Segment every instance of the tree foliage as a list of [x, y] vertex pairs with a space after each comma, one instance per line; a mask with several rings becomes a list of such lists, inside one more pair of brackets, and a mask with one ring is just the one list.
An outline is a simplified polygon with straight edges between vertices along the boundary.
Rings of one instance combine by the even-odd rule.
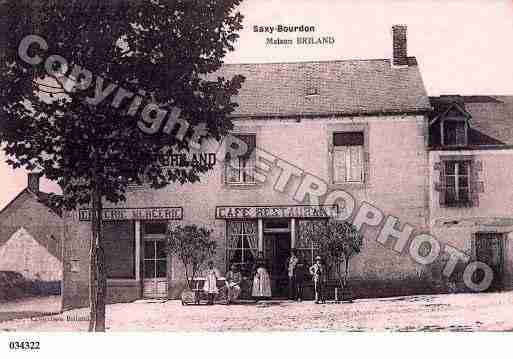
[[210, 239], [212, 231], [205, 228], [194, 225], [188, 225], [186, 226], [177, 226], [168, 232], [167, 247], [170, 253], [177, 257], [182, 263], [184, 267], [187, 285], [189, 289], [192, 289], [191, 284], [191, 279], [195, 277], [198, 271], [207, 260], [215, 255], [217, 245], [215, 240]]
[[349, 262], [352, 257], [360, 253], [363, 243], [363, 238], [354, 225], [346, 221], [339, 221], [332, 218], [327, 221], [312, 221], [308, 227], [306, 235], [310, 237], [314, 245], [330, 267], [336, 270], [341, 287], [346, 287], [349, 271]]

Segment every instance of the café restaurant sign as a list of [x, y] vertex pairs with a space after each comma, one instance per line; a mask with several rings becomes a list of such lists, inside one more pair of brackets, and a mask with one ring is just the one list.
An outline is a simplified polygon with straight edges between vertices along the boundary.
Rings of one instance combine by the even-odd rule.
[[216, 219], [232, 219], [255, 218], [326, 218], [336, 216], [338, 212], [338, 206], [337, 204], [329, 206], [305, 206], [303, 205], [291, 206], [220, 206], [216, 207]]
[[[102, 215], [104, 221], [133, 220], [181, 220], [183, 217], [183, 207], [149, 207], [145, 208], [103, 208]], [[79, 221], [91, 221], [91, 213], [89, 209], [81, 209], [79, 212]]]

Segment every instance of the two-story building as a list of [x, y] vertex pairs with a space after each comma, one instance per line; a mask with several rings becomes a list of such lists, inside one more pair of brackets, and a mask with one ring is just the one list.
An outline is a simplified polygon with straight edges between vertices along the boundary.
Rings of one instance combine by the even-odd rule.
[[441, 241], [453, 245], [466, 253], [471, 259], [481, 261], [489, 265], [494, 273], [491, 289], [497, 290], [510, 289], [513, 284], [513, 242], [511, 241], [513, 229], [513, 189], [510, 183], [513, 173], [513, 96], [441, 96], [430, 98], [434, 109], [430, 118], [429, 157], [430, 195], [429, 216], [431, 233]]
[[[274, 295], [282, 296], [286, 277], [284, 262], [294, 248], [309, 262], [316, 253], [304, 230], [312, 221], [325, 220], [335, 212], [344, 210], [343, 203], [324, 204], [326, 194], [340, 189], [351, 195], [357, 203], [367, 202], [411, 225], [419, 232], [433, 231], [441, 238], [469, 250], [471, 243], [483, 243], [485, 238], [508, 232], [511, 204], [502, 198], [500, 207], [495, 202], [507, 188], [508, 170], [497, 153], [508, 153], [508, 149], [479, 149], [444, 146], [455, 141], [474, 139], [509, 142], [507, 133], [494, 130], [493, 120], [487, 122], [486, 108], [475, 106], [483, 119], [483, 125], [473, 120], [470, 108], [456, 104], [440, 112], [441, 101], [434, 99], [435, 115], [425, 89], [416, 58], [407, 56], [406, 26], [393, 26], [393, 59], [350, 60], [315, 62], [248, 64], [225, 64], [216, 75], [231, 76], [241, 73], [246, 79], [236, 99], [239, 106], [232, 116], [234, 126], [233, 135], [247, 145], [249, 151], [239, 156], [227, 156], [226, 144], [212, 143], [199, 160], [216, 161], [213, 169], [203, 175], [199, 183], [169, 186], [163, 189], [133, 188], [127, 195], [127, 201], [119, 206], [105, 205], [104, 243], [109, 301], [127, 301], [145, 297], [178, 297], [184, 286], [184, 274], [179, 261], [165, 252], [165, 232], [169, 224], [195, 224], [211, 228], [218, 245], [215, 263], [219, 269], [226, 270], [230, 263], [251, 263], [261, 251], [269, 264]], [[429, 281], [435, 278], [406, 254], [401, 255], [375, 241], [375, 231], [365, 232], [363, 251], [352, 260], [350, 276], [356, 296], [380, 296], [418, 293], [432, 290]], [[88, 209], [67, 215], [64, 234], [64, 308], [88, 305], [90, 223]], [[447, 223], [458, 221], [465, 222], [470, 218], [480, 219], [479, 228]], [[479, 207], [459, 207], [451, 204], [473, 203], [479, 199]], [[485, 158], [491, 163], [484, 166], [486, 172], [477, 171]], [[504, 116], [501, 123], [505, 130], [511, 117]], [[479, 174], [491, 177], [471, 177], [470, 172]], [[480, 248], [478, 256], [486, 255]], [[484, 125], [487, 130], [478, 131]]]

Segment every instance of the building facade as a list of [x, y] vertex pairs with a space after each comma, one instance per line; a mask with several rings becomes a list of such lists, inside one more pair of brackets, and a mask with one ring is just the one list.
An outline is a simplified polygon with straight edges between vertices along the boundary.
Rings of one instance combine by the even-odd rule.
[[[104, 245], [108, 279], [108, 301], [127, 301], [147, 297], [177, 298], [184, 287], [185, 277], [179, 261], [165, 252], [165, 232], [168, 225], [195, 224], [211, 228], [218, 245], [215, 264], [223, 272], [231, 263], [250, 264], [261, 251], [269, 265], [274, 296], [283, 296], [286, 285], [285, 261], [293, 248], [310, 263], [317, 251], [303, 230], [313, 222], [339, 215], [346, 210], [343, 202], [326, 202], [326, 193], [338, 190], [346, 191], [359, 203], [367, 202], [411, 225], [419, 232], [435, 231], [442, 239], [468, 249], [467, 235], [455, 239], [443, 219], [454, 215], [462, 220], [471, 215], [464, 210], [440, 206], [437, 200], [441, 186], [435, 184], [438, 168], [455, 152], [460, 156], [462, 148], [435, 146], [431, 129], [439, 121], [425, 89], [416, 59], [406, 55], [406, 27], [396, 25], [393, 29], [394, 58], [390, 59], [315, 62], [224, 65], [218, 74], [228, 77], [241, 73], [246, 79], [236, 101], [240, 105], [233, 115], [233, 137], [248, 147], [244, 154], [234, 155], [227, 143], [209, 143], [196, 158], [190, 156], [186, 160], [210, 161], [215, 166], [195, 184], [171, 185], [163, 189], [132, 188], [127, 195], [127, 201], [119, 206], [106, 205]], [[439, 290], [436, 268], [419, 265], [406, 254], [398, 254], [375, 240], [377, 230], [370, 229], [365, 232], [362, 252], [352, 259], [350, 276], [356, 296], [379, 296], [409, 294]], [[90, 224], [88, 208], [66, 215], [64, 242], [64, 308], [88, 305]], [[507, 208], [486, 213], [476, 209], [476, 216], [507, 217]], [[489, 205], [495, 200], [481, 195], [480, 206]], [[179, 156], [170, 163], [179, 166], [183, 158]], [[502, 226], [499, 233], [507, 233], [508, 226]]]
[[513, 171], [511, 165], [513, 158], [512, 144], [513, 96], [442, 96], [430, 99], [435, 110], [430, 117], [429, 164], [429, 175], [431, 179], [429, 212], [431, 233], [441, 240], [463, 250], [471, 259], [487, 263], [493, 270], [492, 290], [512, 289], [513, 283], [513, 248], [511, 239], [513, 228], [513, 190], [509, 184]]

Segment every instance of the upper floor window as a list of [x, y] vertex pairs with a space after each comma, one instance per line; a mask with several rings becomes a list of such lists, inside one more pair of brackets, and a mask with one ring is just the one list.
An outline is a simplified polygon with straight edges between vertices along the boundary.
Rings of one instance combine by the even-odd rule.
[[455, 207], [470, 206], [471, 202], [470, 181], [470, 161], [460, 160], [462, 161], [448, 161], [444, 162], [444, 188], [445, 204], [449, 207]]
[[227, 153], [226, 162], [226, 181], [230, 184], [251, 184], [255, 183], [255, 178], [254, 174], [255, 168], [255, 162], [256, 134], [234, 134], [234, 136], [246, 143], [248, 149], [244, 155], [231, 158], [230, 153]]
[[440, 207], [453, 207], [457, 208], [464, 207], [478, 207], [480, 194], [484, 192], [484, 182], [480, 180], [480, 174], [483, 170], [483, 164], [481, 160], [469, 155], [451, 155], [440, 157], [440, 162], [434, 162], [434, 170], [439, 172], [439, 182], [435, 182], [435, 191], [439, 192], [439, 201]]
[[451, 120], [447, 119], [442, 122], [442, 145], [449, 146], [463, 146], [467, 145], [467, 122], [464, 120]]
[[345, 183], [349, 182], [356, 183], [362, 183], [364, 180], [364, 136], [363, 132], [338, 132], [333, 134], [333, 181], [336, 183]]

